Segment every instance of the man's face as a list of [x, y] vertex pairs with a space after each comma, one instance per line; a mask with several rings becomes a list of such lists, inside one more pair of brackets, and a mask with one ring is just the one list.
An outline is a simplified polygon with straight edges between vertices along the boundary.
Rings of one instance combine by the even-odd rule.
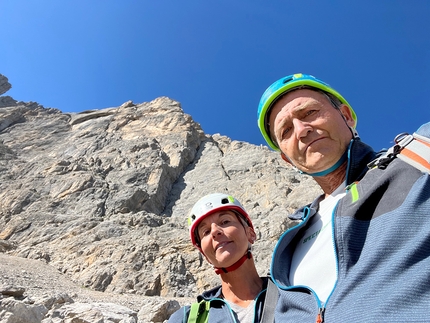
[[323, 171], [334, 165], [346, 150], [349, 143], [352, 138], [352, 134], [348, 126], [354, 126], [355, 122], [352, 118], [349, 108], [345, 105], [341, 106], [339, 110], [333, 107], [327, 97], [322, 93], [306, 89], [300, 89], [288, 93], [276, 102], [271, 110], [269, 119], [271, 136], [277, 143], [280, 149], [296, 167], [305, 172], [312, 173]]

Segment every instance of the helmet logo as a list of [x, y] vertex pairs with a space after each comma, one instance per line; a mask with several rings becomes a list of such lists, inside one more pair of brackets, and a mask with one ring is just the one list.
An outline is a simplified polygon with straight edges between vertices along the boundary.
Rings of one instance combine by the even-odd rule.
[[213, 206], [212, 202], [207, 202], [204, 206], [203, 208], [206, 210], [212, 209], [213, 207]]

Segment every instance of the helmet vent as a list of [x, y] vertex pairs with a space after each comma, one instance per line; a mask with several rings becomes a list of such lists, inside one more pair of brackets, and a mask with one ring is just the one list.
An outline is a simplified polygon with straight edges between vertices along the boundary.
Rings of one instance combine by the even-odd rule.
[[288, 77], [290, 78], [287, 78], [283, 80], [283, 84], [285, 84], [293, 80], [293, 77]]
[[223, 198], [221, 201], [222, 204], [228, 204], [229, 202], [229, 200], [227, 198]]

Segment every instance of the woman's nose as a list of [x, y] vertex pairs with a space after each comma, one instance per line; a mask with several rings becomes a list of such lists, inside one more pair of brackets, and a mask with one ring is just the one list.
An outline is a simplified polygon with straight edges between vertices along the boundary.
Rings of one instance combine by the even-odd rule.
[[211, 235], [214, 236], [221, 234], [221, 229], [216, 223], [212, 223], [211, 226]]

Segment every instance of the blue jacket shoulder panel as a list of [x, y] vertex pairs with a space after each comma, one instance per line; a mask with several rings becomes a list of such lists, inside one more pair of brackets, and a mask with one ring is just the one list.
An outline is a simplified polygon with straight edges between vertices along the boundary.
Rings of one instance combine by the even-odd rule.
[[327, 321], [339, 322], [338, 316], [345, 321], [357, 319], [356, 314], [351, 309], [350, 303], [364, 310], [359, 318], [367, 322], [395, 321], [400, 322], [420, 322], [430, 307], [430, 183], [430, 176], [421, 172], [399, 159], [395, 159], [385, 170], [371, 170], [357, 186], [359, 198], [353, 202], [348, 194], [339, 205], [335, 220], [337, 253], [339, 266], [338, 271], [338, 282], [332, 295], [328, 302], [325, 314]]
[[424, 124], [415, 132], [418, 134], [425, 137], [430, 138], [430, 122]]
[[185, 306], [183, 307], [182, 307], [171, 315], [168, 321], [168, 323], [186, 323], [189, 314], [190, 308], [190, 306]]

